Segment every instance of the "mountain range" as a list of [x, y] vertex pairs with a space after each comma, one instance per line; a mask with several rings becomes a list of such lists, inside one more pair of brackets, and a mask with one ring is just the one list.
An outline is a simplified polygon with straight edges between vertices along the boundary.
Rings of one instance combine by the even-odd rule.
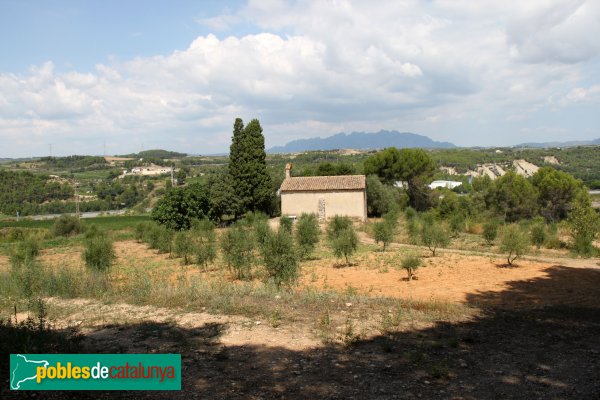
[[572, 147], [577, 146], [596, 145], [600, 145], [600, 138], [592, 140], [569, 141], [559, 142], [536, 142], [524, 143], [517, 145], [512, 147], [523, 147], [538, 148], [561, 147]]
[[288, 153], [317, 150], [354, 149], [358, 150], [375, 149], [380, 149], [392, 146], [399, 148], [452, 148], [457, 147], [453, 144], [448, 142], [441, 142], [435, 141], [425, 136], [407, 132], [389, 131], [381, 130], [375, 133], [353, 132], [349, 134], [341, 133], [331, 136], [323, 138], [318, 137], [314, 138], [294, 140], [282, 146], [276, 146], [267, 150], [268, 153]]

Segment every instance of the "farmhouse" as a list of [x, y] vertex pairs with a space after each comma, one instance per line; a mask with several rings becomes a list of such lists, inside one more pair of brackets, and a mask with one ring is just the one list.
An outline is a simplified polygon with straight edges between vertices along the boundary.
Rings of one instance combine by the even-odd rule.
[[319, 220], [325, 220], [336, 215], [347, 216], [365, 221], [367, 217], [366, 188], [366, 176], [360, 175], [302, 177], [291, 177], [292, 164], [286, 164], [286, 177], [280, 188], [281, 200], [281, 214], [288, 216], [298, 216], [304, 213], [313, 213], [319, 216]]

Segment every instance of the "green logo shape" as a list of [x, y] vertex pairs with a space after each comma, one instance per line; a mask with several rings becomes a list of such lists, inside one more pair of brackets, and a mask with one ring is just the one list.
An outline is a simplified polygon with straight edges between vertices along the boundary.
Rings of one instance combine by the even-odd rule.
[[11, 390], [181, 390], [181, 354], [10, 354], [10, 376], [9, 381]]

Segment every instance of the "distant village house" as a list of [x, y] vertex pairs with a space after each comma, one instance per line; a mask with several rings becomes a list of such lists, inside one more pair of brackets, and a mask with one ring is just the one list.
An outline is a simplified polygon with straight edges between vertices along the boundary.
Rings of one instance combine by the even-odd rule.
[[132, 168], [130, 171], [125, 170], [121, 176], [122, 177], [130, 175], [149, 176], [157, 176], [161, 175], [170, 174], [172, 170], [172, 167], [159, 166], [154, 164], [147, 166], [141, 166]]
[[304, 213], [315, 213], [321, 221], [331, 218], [336, 215], [345, 216], [358, 219], [365, 222], [367, 218], [366, 185], [366, 175], [323, 176], [309, 177], [291, 177], [292, 164], [286, 164], [286, 176], [280, 188], [281, 202], [281, 214], [287, 216], [299, 216]]

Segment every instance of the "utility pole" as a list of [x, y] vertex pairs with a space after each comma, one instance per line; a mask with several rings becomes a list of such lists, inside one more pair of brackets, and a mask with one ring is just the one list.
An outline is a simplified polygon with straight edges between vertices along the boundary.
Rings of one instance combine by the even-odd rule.
[[49, 147], [49, 156], [52, 157], [52, 145], [50, 142]]
[[78, 183], [75, 183], [74, 188], [75, 186], [75, 191], [76, 209], [76, 215], [78, 219], [80, 219], [79, 202], [79, 197], [77, 189], [78, 185]]
[[174, 178], [173, 169], [174, 169], [172, 165], [171, 168], [171, 182], [173, 187], [175, 187], [175, 183]]

